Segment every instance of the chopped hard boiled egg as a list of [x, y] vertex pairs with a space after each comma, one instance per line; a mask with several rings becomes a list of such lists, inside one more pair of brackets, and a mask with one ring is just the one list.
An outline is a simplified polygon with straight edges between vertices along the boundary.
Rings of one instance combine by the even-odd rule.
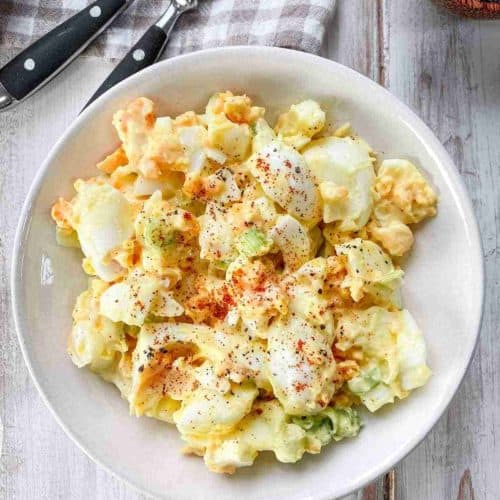
[[124, 281], [111, 285], [102, 295], [100, 301], [100, 314], [116, 322], [122, 322], [129, 325], [142, 326], [150, 314], [159, 317], [174, 317], [182, 315], [184, 311], [183, 307], [175, 300], [164, 284], [157, 276], [145, 274], [139, 271], [134, 271]]
[[100, 315], [99, 310], [99, 302], [108, 285], [97, 279], [93, 279], [88, 290], [79, 295], [73, 313], [73, 328], [69, 343], [69, 351], [73, 361], [79, 367], [89, 365], [93, 371], [98, 372], [108, 370], [118, 361], [119, 354], [127, 350], [123, 325], [111, 321]]
[[352, 298], [358, 303], [366, 294], [376, 303], [383, 305], [399, 307], [401, 302], [400, 289], [404, 272], [395, 268], [389, 256], [382, 251], [379, 246], [371, 241], [358, 238], [336, 247], [337, 254], [346, 256], [348, 273], [342, 285], [349, 288]]
[[286, 320], [273, 323], [268, 333], [269, 364], [267, 368], [274, 393], [288, 414], [297, 415], [307, 415], [316, 413], [329, 404], [335, 388], [333, 382], [336, 372], [335, 361], [327, 337], [322, 332], [320, 328], [316, 328], [308, 321], [292, 316]]
[[123, 268], [113, 259], [112, 252], [121, 248], [126, 241], [134, 235], [133, 210], [124, 195], [108, 184], [86, 183], [82, 181], [78, 181], [75, 186], [77, 194], [72, 205], [72, 223], [77, 233], [82, 251], [89, 261], [96, 275], [106, 281], [113, 281], [123, 274]]
[[313, 136], [322, 130], [325, 124], [326, 116], [318, 103], [312, 100], [306, 100], [300, 103], [292, 105], [289, 111], [281, 115], [278, 120], [275, 130], [285, 143], [299, 150], [309, 142]]
[[399, 221], [409, 224], [417, 223], [424, 219], [435, 215], [437, 199], [436, 195], [423, 176], [415, 166], [410, 162], [406, 160], [386, 160], [383, 161], [377, 174], [377, 178], [375, 184], [375, 190], [377, 194], [383, 202], [379, 208], [382, 213], [385, 206], [390, 204], [392, 210], [387, 210], [393, 213], [395, 217], [399, 216]]
[[259, 452], [264, 451], [272, 451], [278, 460], [285, 463], [294, 463], [301, 459], [304, 453], [316, 454], [320, 452], [322, 447], [332, 441], [338, 441], [346, 437], [355, 437], [360, 430], [360, 420], [355, 411], [351, 409], [338, 409], [330, 408], [313, 417], [288, 417], [277, 401], [255, 403], [251, 414], [247, 415], [239, 424], [235, 430], [223, 436], [211, 437], [182, 436], [186, 443], [185, 452], [203, 456], [207, 467], [214, 472], [225, 473], [233, 473], [238, 468], [252, 465]]
[[279, 462], [296, 463], [306, 453], [319, 453], [324, 445], [358, 435], [362, 424], [356, 407], [362, 405], [373, 412], [423, 386], [430, 376], [424, 338], [411, 314], [401, 306], [402, 269], [391, 259], [408, 253], [415, 239], [410, 226], [436, 214], [437, 196], [420, 171], [406, 159], [384, 160], [379, 166], [376, 155], [348, 124], [325, 130], [326, 110], [311, 98], [292, 105], [273, 124], [264, 119], [265, 108], [254, 105], [250, 97], [226, 91], [213, 94], [201, 115], [191, 110], [176, 117], [160, 116], [149, 98], [138, 98], [114, 115], [113, 122], [121, 144], [98, 164], [100, 176], [76, 182], [73, 200], [58, 199], [51, 210], [59, 244], [82, 249], [82, 267], [89, 276], [89, 288], [77, 297], [67, 350], [76, 366], [86, 367], [118, 388], [132, 415], [150, 417], [175, 425], [186, 445], [184, 452], [202, 456], [210, 471], [232, 474], [238, 467], [251, 466], [260, 452], [272, 451]]
[[371, 213], [373, 203], [372, 188], [375, 178], [373, 166], [374, 159], [370, 154], [372, 150], [362, 139], [327, 137], [311, 142], [303, 152], [305, 160], [319, 184], [323, 205], [323, 219], [325, 223], [338, 222], [340, 231], [357, 231], [367, 223]]
[[408, 225], [417, 223], [426, 218], [434, 216], [436, 212], [437, 197], [434, 191], [417, 168], [407, 160], [384, 160], [378, 172], [374, 187], [376, 197], [373, 221], [369, 224], [368, 229], [373, 238], [380, 243], [391, 255], [402, 256], [410, 250], [414, 240], [412, 232]]
[[251, 410], [252, 404], [258, 393], [257, 388], [251, 384], [243, 384], [224, 394], [217, 390], [201, 388], [196, 390], [183, 400], [181, 407], [174, 415], [174, 422], [182, 435], [203, 435], [210, 436], [230, 432]]
[[253, 176], [258, 180], [267, 196], [277, 203], [291, 215], [305, 221], [317, 220], [319, 208], [319, 194], [308, 166], [300, 153], [280, 141], [275, 140], [265, 146], [248, 160], [249, 169]]
[[348, 388], [359, 396], [364, 405], [371, 411], [375, 411], [385, 404], [394, 402], [395, 397], [403, 398], [408, 396], [409, 392], [425, 384], [431, 373], [426, 364], [426, 350], [423, 337], [410, 313], [406, 310], [391, 312], [379, 307], [373, 307], [364, 311], [352, 311], [341, 316], [337, 328], [338, 335], [335, 347], [341, 351], [357, 348], [363, 353], [359, 374], [348, 382]]
[[312, 243], [310, 239], [306, 228], [296, 219], [289, 215], [283, 215], [278, 217], [276, 224], [270, 231], [270, 235], [279, 249], [281, 250], [286, 267], [291, 270], [295, 270], [311, 258]]

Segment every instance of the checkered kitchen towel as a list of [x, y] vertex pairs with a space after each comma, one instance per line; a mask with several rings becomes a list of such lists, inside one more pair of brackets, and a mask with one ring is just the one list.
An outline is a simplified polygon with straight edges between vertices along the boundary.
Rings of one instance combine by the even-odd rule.
[[[226, 45], [271, 45], [292, 48], [314, 53], [319, 52], [325, 31], [333, 14], [336, 0], [200, 0], [198, 9], [183, 15], [173, 33], [165, 57], [201, 49]], [[77, 11], [89, 5], [90, 0], [0, 0], [0, 51], [23, 48]], [[161, 14], [169, 4], [169, 0], [136, 0], [88, 50], [87, 54], [99, 55], [113, 59], [122, 57], [144, 32]]]

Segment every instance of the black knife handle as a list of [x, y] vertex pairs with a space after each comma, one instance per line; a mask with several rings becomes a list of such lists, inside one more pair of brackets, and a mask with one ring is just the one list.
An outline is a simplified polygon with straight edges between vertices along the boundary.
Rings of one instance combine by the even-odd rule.
[[168, 34], [158, 26], [155, 25], [150, 27], [137, 43], [131, 49], [101, 85], [86, 104], [84, 109], [109, 89], [121, 81], [141, 70], [155, 63], [161, 55], [168, 40]]
[[0, 70], [0, 82], [12, 97], [19, 101], [25, 98], [40, 88], [58, 73], [92, 42], [129, 4], [131, 0], [98, 0], [60, 25], [37, 41], [15, 57]]

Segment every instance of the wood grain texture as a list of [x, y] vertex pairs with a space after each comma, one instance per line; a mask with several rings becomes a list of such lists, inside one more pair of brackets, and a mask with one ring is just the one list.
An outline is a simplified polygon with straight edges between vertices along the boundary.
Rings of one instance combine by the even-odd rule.
[[456, 18], [428, 3], [409, 0], [386, 1], [385, 16], [388, 28], [386, 41], [389, 55], [387, 87], [417, 112], [437, 135], [453, 158], [468, 188], [480, 226], [486, 259], [486, 299], [483, 326], [478, 348], [465, 380], [445, 415], [427, 438], [397, 469], [399, 498], [452, 498], [457, 496], [460, 482], [465, 470], [470, 470], [470, 481], [478, 498], [498, 498], [496, 478], [500, 469], [500, 450], [496, 443], [500, 430], [500, 411], [499, 370], [500, 350], [498, 339], [500, 274], [498, 243], [500, 224], [500, 144], [498, 137], [500, 114], [500, 25], [498, 21], [481, 22]]
[[[448, 15], [427, 0], [339, 0], [337, 13], [325, 43], [324, 54], [382, 83], [417, 112], [438, 136], [454, 159], [469, 189], [482, 231], [487, 275], [486, 306], [480, 343], [466, 379], [446, 414], [422, 444], [396, 467], [396, 498], [405, 500], [478, 499], [497, 499], [497, 476], [500, 469], [500, 389], [500, 344], [498, 338], [500, 319], [500, 266], [498, 248], [500, 225], [500, 56], [500, 23], [462, 20]], [[76, 115], [82, 105], [112, 67], [100, 59], [82, 57], [54, 83], [17, 109], [7, 114], [0, 114], [0, 406], [0, 417], [4, 425], [3, 450], [0, 459], [0, 499], [58, 499], [135, 500], [144, 498], [92, 463], [65, 435], [44, 405], [30, 379], [19, 351], [11, 318], [8, 279], [14, 232], [22, 202], [37, 169], [50, 148]], [[384, 499], [384, 480], [380, 480], [346, 499]], [[0, 64], [6, 61], [10, 54], [0, 54]]]
[[[15, 228], [24, 198], [38, 168], [51, 147], [72, 121], [98, 84], [111, 69], [111, 64], [95, 59], [83, 58], [33, 98], [9, 113], [0, 114], [0, 319], [0, 416], [4, 425], [3, 448], [0, 464], [0, 500], [47, 500], [64, 499], [129, 500], [141, 498], [132, 490], [92, 462], [66, 436], [42, 401], [29, 376], [18, 347], [10, 312], [9, 281], [10, 260]], [[8, 58], [8, 54], [2, 54], [0, 64]]]

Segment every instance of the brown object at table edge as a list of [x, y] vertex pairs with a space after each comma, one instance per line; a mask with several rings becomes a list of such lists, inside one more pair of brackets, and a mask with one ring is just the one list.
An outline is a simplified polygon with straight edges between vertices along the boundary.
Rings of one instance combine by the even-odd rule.
[[480, 19], [496, 19], [500, 18], [500, 1], [492, 1], [488, 2], [479, 0], [434, 0], [435, 3], [447, 9], [455, 14], [465, 17]]

